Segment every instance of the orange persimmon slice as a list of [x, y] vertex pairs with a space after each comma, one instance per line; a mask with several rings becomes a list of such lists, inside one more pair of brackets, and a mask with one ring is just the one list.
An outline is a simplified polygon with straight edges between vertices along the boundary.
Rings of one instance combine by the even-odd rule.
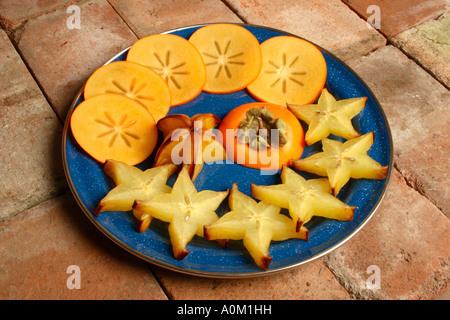
[[105, 65], [97, 69], [89, 78], [86, 83], [84, 90], [84, 98], [88, 99], [96, 95], [104, 93], [115, 93], [122, 94], [137, 101], [142, 104], [145, 108], [151, 112], [156, 121], [164, 117], [169, 111], [171, 100], [169, 89], [166, 82], [156, 73], [151, 69], [145, 66], [135, 63], [126, 61], [117, 61]]
[[286, 103], [302, 105], [314, 102], [321, 92], [325, 84], [327, 72], [326, 62], [320, 50], [313, 44], [305, 40], [292, 36], [278, 36], [269, 39], [261, 43], [262, 59], [263, 59], [261, 71], [255, 81], [250, 84], [247, 88], [250, 94], [259, 100], [286, 106]]
[[212, 93], [231, 93], [243, 89], [257, 77], [261, 68], [262, 59], [260, 46], [258, 41], [252, 33], [243, 27], [232, 24], [214, 24], [197, 29], [188, 40], [195, 45], [200, 52], [204, 60], [207, 72], [207, 78], [205, 86], [202, 90]]
[[129, 165], [134, 165], [139, 163], [146, 159], [155, 149], [158, 137], [158, 133], [155, 121], [151, 113], [146, 110], [141, 104], [132, 99], [120, 94], [110, 93], [95, 96], [80, 103], [75, 109], [71, 116], [70, 121], [71, 129], [74, 137], [78, 144], [91, 156], [99, 162], [103, 163], [108, 159], [124, 162]]
[[127, 61], [135, 62], [149, 67], [162, 77], [168, 85], [172, 97], [171, 106], [175, 106], [183, 104], [195, 98], [202, 90], [206, 81], [206, 69], [202, 58], [198, 50], [186, 39], [176, 35], [170, 34], [155, 34], [143, 38], [134, 43], [129, 50], [127, 57]]

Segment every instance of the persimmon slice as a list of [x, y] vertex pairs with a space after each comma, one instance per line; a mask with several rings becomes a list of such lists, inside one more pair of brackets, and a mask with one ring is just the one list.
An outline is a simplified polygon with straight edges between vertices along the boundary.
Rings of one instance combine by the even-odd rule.
[[265, 41], [260, 45], [262, 53], [262, 66], [261, 71], [255, 81], [250, 84], [247, 88], [250, 94], [260, 101], [264, 101], [284, 106], [288, 103], [302, 105], [314, 102], [321, 92], [325, 84], [327, 72], [325, 59], [319, 49], [313, 44], [305, 40], [292, 36], [276, 36]]
[[129, 165], [134, 165], [143, 161], [152, 153], [156, 146], [158, 134], [156, 123], [151, 113], [146, 110], [141, 104], [132, 99], [120, 94], [110, 93], [95, 96], [80, 103], [71, 115], [70, 122], [72, 132], [75, 139], [81, 147], [91, 156], [99, 162], [103, 163], [108, 159], [124, 162]]
[[232, 24], [214, 24], [197, 29], [188, 40], [195, 45], [200, 52], [204, 60], [207, 72], [207, 78], [204, 91], [218, 94], [223, 93], [231, 93], [243, 89], [257, 77], [261, 68], [261, 51], [259, 43], [255, 36], [246, 29], [240, 26]]
[[137, 101], [142, 104], [145, 108], [151, 112], [156, 121], [165, 116], [169, 111], [171, 100], [169, 89], [167, 83], [156, 73], [151, 69], [145, 66], [135, 63], [126, 61], [116, 61], [103, 66], [97, 69], [89, 78], [86, 83], [84, 90], [84, 98], [88, 99], [96, 95], [104, 93], [115, 93], [122, 94]]
[[168, 85], [171, 95], [171, 106], [175, 106], [183, 104], [195, 98], [202, 90], [206, 81], [206, 69], [202, 58], [198, 50], [186, 39], [176, 35], [170, 34], [155, 34], [143, 38], [134, 43], [129, 50], [127, 57], [127, 61], [135, 62], [149, 67], [162, 77]]

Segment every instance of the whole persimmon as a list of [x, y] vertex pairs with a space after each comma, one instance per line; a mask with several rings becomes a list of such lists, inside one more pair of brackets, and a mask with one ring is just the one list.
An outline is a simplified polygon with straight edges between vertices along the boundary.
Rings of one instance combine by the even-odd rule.
[[304, 132], [298, 119], [285, 107], [274, 104], [261, 102], [253, 102], [239, 106], [232, 110], [223, 118], [219, 127], [220, 135], [228, 157], [236, 163], [251, 168], [265, 170], [277, 170], [281, 169], [283, 165], [291, 165], [293, 159], [299, 159], [303, 152], [305, 144], [304, 139]]

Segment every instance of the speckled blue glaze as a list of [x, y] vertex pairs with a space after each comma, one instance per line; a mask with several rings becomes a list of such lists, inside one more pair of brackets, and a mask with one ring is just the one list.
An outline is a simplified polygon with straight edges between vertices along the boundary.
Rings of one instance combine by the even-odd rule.
[[[393, 154], [392, 140], [388, 123], [381, 107], [367, 86], [347, 67], [340, 61], [322, 49], [327, 65], [328, 72], [326, 85], [330, 92], [338, 99], [366, 96], [368, 100], [365, 109], [352, 120], [356, 130], [363, 134], [369, 132], [375, 132], [375, 141], [368, 154], [383, 165], [389, 165], [388, 176], [383, 180], [352, 180], [343, 188], [338, 196], [342, 201], [357, 207], [353, 221], [341, 222], [315, 217], [307, 224], [309, 231], [309, 242], [296, 239], [273, 243], [270, 248], [270, 254], [273, 258], [269, 270], [263, 271], [255, 265], [240, 241], [231, 241], [227, 249], [223, 248], [215, 242], [195, 237], [188, 245], [189, 254], [182, 262], [173, 258], [171, 246], [166, 223], [154, 220], [146, 233], [136, 233], [137, 222], [130, 212], [106, 212], [94, 217], [93, 212], [98, 203], [111, 188], [99, 164], [85, 153], [74, 140], [66, 120], [63, 139], [63, 161], [68, 181], [74, 196], [87, 217], [108, 237], [126, 250], [151, 263], [177, 271], [189, 274], [210, 277], [249, 277], [269, 274], [302, 264], [322, 256], [341, 245], [358, 231], [374, 213], [385, 193], [391, 173]], [[240, 190], [250, 196], [250, 182], [266, 185], [280, 183], [279, 175], [262, 175], [260, 171], [243, 167], [229, 162], [206, 164], [195, 182], [197, 190], [227, 190], [237, 181]], [[171, 109], [170, 113], [184, 113], [190, 116], [199, 113], [211, 112], [222, 118], [232, 109], [242, 104], [255, 101], [245, 90], [229, 94], [216, 95], [203, 92], [189, 103]], [[292, 34], [264, 27], [243, 25], [254, 34], [260, 42], [275, 36]], [[169, 32], [187, 38], [200, 26], [193, 26]], [[316, 152], [321, 151], [321, 143], [317, 143], [305, 150], [301, 158], [307, 157]], [[73, 110], [84, 99], [80, 91], [69, 111], [68, 119]], [[109, 61], [125, 60], [127, 51], [125, 50]], [[151, 157], [137, 166], [143, 169], [151, 166], [152, 161]], [[217, 211], [220, 217], [227, 209], [226, 201]], [[313, 178], [313, 175], [301, 172], [305, 178]], [[169, 184], [173, 183], [175, 176], [169, 180]], [[331, 136], [330, 138], [343, 139]]]

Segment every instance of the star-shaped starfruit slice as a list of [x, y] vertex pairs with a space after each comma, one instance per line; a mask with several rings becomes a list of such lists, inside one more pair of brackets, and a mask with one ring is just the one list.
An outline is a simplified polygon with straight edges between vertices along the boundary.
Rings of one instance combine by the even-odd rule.
[[136, 218], [140, 220], [146, 220], [151, 217], [170, 223], [168, 228], [174, 256], [176, 259], [181, 260], [189, 253], [186, 246], [192, 239], [196, 235], [203, 237], [204, 233], [204, 226], [212, 223], [218, 219], [216, 212], [217, 208], [228, 195], [228, 190], [224, 191], [219, 191], [205, 190], [198, 192], [195, 187], [188, 173], [188, 166], [184, 165], [176, 180], [170, 193], [158, 195], [147, 201], [136, 201], [133, 207], [133, 212]]
[[348, 221], [353, 219], [355, 207], [346, 204], [331, 194], [331, 188], [327, 178], [322, 178], [307, 180], [293, 170], [288, 167], [284, 166], [281, 172], [281, 178], [282, 184], [265, 186], [252, 184], [251, 187], [252, 195], [257, 199], [280, 207], [288, 209], [296, 230], [299, 231], [302, 225], [308, 222], [314, 216], [318, 216], [341, 221]]
[[138, 168], [119, 161], [111, 160], [106, 160], [103, 170], [105, 174], [111, 178], [115, 185], [99, 203], [94, 213], [97, 217], [101, 212], [110, 211], [131, 211], [133, 203], [138, 199], [143, 200], [149, 199], [158, 194], [170, 192], [171, 188], [166, 183], [167, 179], [178, 169], [177, 165], [171, 164], [149, 169], [143, 171]]
[[234, 183], [229, 198], [229, 206], [231, 210], [223, 215], [220, 219], [213, 223], [205, 226], [205, 237], [210, 240], [224, 239], [233, 240], [243, 240], [243, 244], [259, 267], [267, 270], [272, 259], [269, 255], [269, 247], [272, 241], [281, 241], [293, 238], [308, 240], [308, 231], [303, 225], [298, 233], [294, 230], [292, 220], [287, 216], [280, 213], [281, 208], [277, 206], [263, 202], [259, 202], [239, 191], [236, 183]]
[[370, 157], [367, 153], [373, 144], [374, 140], [374, 133], [370, 132], [357, 138], [349, 140], [344, 143], [336, 140], [326, 139], [322, 140], [323, 151], [315, 154], [307, 158], [293, 161], [293, 166], [295, 170], [310, 172], [322, 176], [328, 176], [333, 193], [336, 196], [344, 185], [351, 179], [384, 179], [387, 174], [388, 166], [383, 166], [379, 163]]
[[305, 140], [308, 146], [327, 137], [331, 134], [348, 139], [356, 138], [360, 135], [354, 128], [351, 120], [365, 107], [367, 97], [362, 97], [339, 100], [338, 101], [329, 93], [327, 89], [323, 89], [317, 104], [299, 105], [288, 104], [288, 108], [295, 116], [304, 121], [309, 125], [305, 136]]

